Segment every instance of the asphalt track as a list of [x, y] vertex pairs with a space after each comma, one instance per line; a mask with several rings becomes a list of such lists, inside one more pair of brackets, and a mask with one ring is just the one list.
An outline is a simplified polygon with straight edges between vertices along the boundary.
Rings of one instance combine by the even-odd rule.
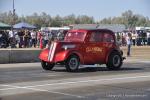
[[11, 64], [1, 64], [0, 67], [0, 100], [121, 100], [150, 100], [150, 61], [143, 60], [139, 59], [130, 59], [125, 61], [121, 69], [117, 71], [110, 71], [105, 68], [105, 65], [100, 65], [102, 66], [97, 65], [89, 67], [90, 66], [82, 66], [78, 72], [74, 73], [72, 73], [66, 72], [65, 68], [60, 66], [54, 67], [55, 68], [51, 71], [45, 71], [41, 69], [40, 63], [33, 63]]

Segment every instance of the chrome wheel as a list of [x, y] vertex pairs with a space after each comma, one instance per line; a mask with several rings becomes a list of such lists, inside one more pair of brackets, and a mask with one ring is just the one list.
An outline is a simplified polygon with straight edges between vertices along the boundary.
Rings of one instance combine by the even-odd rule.
[[80, 63], [79, 57], [75, 55], [70, 56], [67, 60], [66, 63], [65, 67], [66, 65], [66, 70], [72, 72], [74, 72], [78, 70]]
[[115, 67], [119, 66], [121, 59], [120, 61], [120, 56], [116, 55], [113, 57], [113, 64]]
[[123, 61], [121, 57], [122, 57], [120, 53], [118, 52], [114, 52], [116, 51], [112, 52], [109, 56], [108, 60], [106, 64], [108, 69], [112, 70], [116, 70], [120, 69], [120, 68], [122, 65]]
[[71, 58], [69, 62], [70, 69], [75, 70], [78, 66], [78, 59], [76, 58]]

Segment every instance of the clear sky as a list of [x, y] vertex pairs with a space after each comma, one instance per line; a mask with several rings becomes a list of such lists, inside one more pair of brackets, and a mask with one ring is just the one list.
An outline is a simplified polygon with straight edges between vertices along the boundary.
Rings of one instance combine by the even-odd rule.
[[[103, 18], [108, 17], [120, 16], [121, 14], [122, 13], [128, 10], [132, 10], [135, 14], [140, 14], [146, 17], [147, 15], [150, 19], [150, 0], [15, 0], [15, 5], [16, 13], [20, 16], [25, 15], [30, 15], [34, 13], [34, 12], [38, 13], [45, 12], [51, 15], [52, 16], [60, 15], [61, 16], [66, 16], [71, 14], [75, 14], [76, 16], [80, 15], [84, 15], [93, 16], [95, 20], [99, 20]], [[12, 10], [12, 1], [14, 0], [0, 0], [0, 12], [7, 12], [10, 10]]]

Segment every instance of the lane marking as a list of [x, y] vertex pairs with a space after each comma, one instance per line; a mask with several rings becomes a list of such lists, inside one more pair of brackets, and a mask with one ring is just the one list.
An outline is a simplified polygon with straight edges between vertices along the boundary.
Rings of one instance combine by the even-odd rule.
[[62, 82], [58, 83], [45, 84], [37, 85], [25, 86], [28, 87], [40, 87], [54, 85], [65, 85], [70, 84], [83, 83], [95, 82], [104, 81], [111, 81], [118, 80], [131, 79], [144, 78], [150, 78], [150, 75], [146, 76], [143, 76], [131, 77], [115, 78], [109, 78], [111, 79], [107, 78], [109, 79], [104, 79], [92, 80], [78, 81]]
[[[75, 81], [65, 82], [55, 83], [45, 84], [37, 85], [23, 86], [22, 87], [32, 88], [33, 87], [40, 87], [54, 85], [65, 85], [70, 84], [83, 83], [95, 82], [104, 81], [111, 81], [118, 80], [131, 79], [144, 78], [150, 78], [150, 75], [146, 75], [148, 76], [144, 76], [130, 77], [116, 78], [100, 79], [96, 80], [91, 80], [79, 81]], [[1, 84], [0, 86], [4, 86], [13, 87], [10, 85]]]
[[146, 90], [150, 91], [150, 88], [146, 89]]
[[0, 91], [11, 90], [16, 89], [18, 88], [2, 88], [4, 89], [0, 89]]
[[7, 90], [18, 89], [19, 88], [24, 89], [28, 89], [36, 91], [43, 91], [51, 93], [59, 94], [64, 95], [71, 96], [79, 98], [85, 98], [83, 96], [75, 95], [66, 93], [51, 91], [43, 89], [38, 89], [38, 87], [48, 86], [59, 85], [65, 85], [69, 84], [84, 83], [96, 82], [105, 81], [110, 81], [121, 80], [130, 79], [145, 78], [150, 78], [150, 75], [144, 76], [145, 75], [141, 76], [131, 77], [115, 78], [110, 78], [104, 79], [92, 80], [78, 81], [63, 82], [59, 83], [44, 84], [38, 85], [24, 86], [16, 86], [4, 84], [1, 84], [0, 86], [6, 86], [11, 88], [6, 88], [0, 89], [2, 91]]
[[0, 89], [1, 90], [5, 91], [4, 90], [18, 89], [26, 89], [36, 91], [47, 92], [57, 94], [63, 95], [70, 96], [78, 98], [86, 98], [83, 96], [77, 95], [66, 93], [53, 91], [43, 89], [33, 88], [22, 86], [24, 87], [10, 85], [2, 85], [5, 86], [11, 87], [13, 88], [8, 88]]
[[136, 63], [134, 62], [141, 63], [150, 63], [150, 60], [137, 59], [128, 59], [123, 62], [128, 63], [132, 63], [130, 62]]
[[142, 63], [150, 63], [150, 61], [139, 61]]

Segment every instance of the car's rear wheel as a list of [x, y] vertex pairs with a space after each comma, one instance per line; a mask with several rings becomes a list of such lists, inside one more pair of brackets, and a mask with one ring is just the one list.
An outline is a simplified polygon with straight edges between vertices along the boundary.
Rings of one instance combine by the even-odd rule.
[[41, 61], [42, 68], [45, 70], [52, 70], [55, 64], [46, 62], [45, 61]]
[[78, 70], [80, 63], [79, 57], [75, 55], [71, 55], [67, 60], [65, 66], [67, 71], [72, 72], [74, 72]]
[[107, 64], [106, 65], [108, 69], [112, 70], [116, 70], [120, 69], [120, 68], [122, 65], [123, 61], [120, 53], [118, 52], [112, 52], [109, 57], [108, 60]]

